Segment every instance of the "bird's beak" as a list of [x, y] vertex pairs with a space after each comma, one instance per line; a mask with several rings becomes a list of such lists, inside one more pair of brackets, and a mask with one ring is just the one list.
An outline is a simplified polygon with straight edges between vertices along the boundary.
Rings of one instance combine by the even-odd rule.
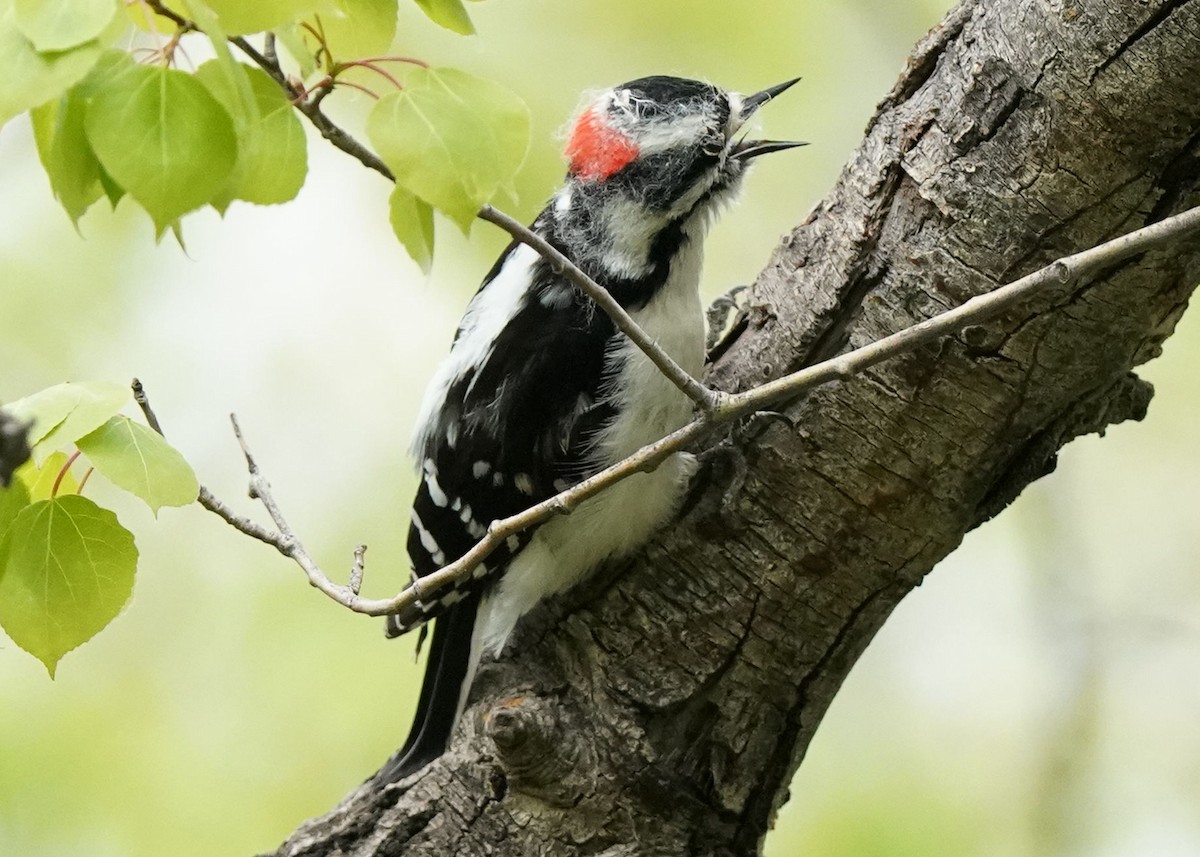
[[735, 144], [730, 151], [729, 156], [735, 158], [745, 160], [769, 153], [809, 145], [803, 141], [742, 140]]
[[760, 107], [797, 83], [802, 78], [798, 77], [773, 86], [743, 98], [742, 107], [742, 121], [746, 120]]
[[[746, 160], [765, 154], [806, 145], [806, 142], [790, 141], [743, 140], [737, 142], [730, 151], [730, 157]], [[798, 82], [801, 78], [795, 78], [744, 97], [742, 102], [741, 121], [745, 122], [762, 106]]]

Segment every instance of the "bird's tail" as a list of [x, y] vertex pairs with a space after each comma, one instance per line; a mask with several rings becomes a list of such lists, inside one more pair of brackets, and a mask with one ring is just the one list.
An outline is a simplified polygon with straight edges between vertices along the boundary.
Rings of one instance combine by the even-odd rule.
[[443, 753], [462, 709], [478, 662], [480, 642], [475, 628], [482, 593], [476, 590], [449, 607], [435, 620], [426, 668], [414, 721], [404, 745], [388, 761], [374, 777], [381, 786], [399, 780], [420, 769]]

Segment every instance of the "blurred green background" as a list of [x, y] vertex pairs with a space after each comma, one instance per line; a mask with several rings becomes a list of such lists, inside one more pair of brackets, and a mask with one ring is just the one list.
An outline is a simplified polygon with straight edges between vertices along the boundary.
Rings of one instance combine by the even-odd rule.
[[[767, 844], [768, 855], [1193, 855], [1200, 852], [1200, 459], [1196, 439], [1200, 318], [1193, 314], [1145, 373], [1160, 391], [1145, 422], [1071, 444], [1055, 472], [963, 545], [901, 606], [856, 668], [825, 720]], [[0, 131], [0, 402], [68, 379], [144, 379], [168, 434], [218, 495], [255, 514], [225, 414], [235, 410], [293, 523], [326, 569], [347, 568], [354, 543], [367, 542], [370, 594], [393, 593], [404, 581], [403, 535], [413, 480], [404, 452], [420, 390], [446, 348], [459, 314], [505, 237], [481, 223], [468, 241], [442, 227], [433, 277], [425, 279], [390, 237], [384, 181], [318, 140], [310, 141], [311, 176], [297, 203], [271, 210], [235, 204], [223, 221], [209, 211], [186, 219], [187, 254], [169, 240], [155, 247], [148, 218], [129, 207], [89, 213], [77, 235], [51, 198], [24, 120]], [[0, 854], [6, 857], [246, 855], [271, 849], [303, 819], [324, 811], [377, 767], [405, 735], [419, 679], [411, 638], [387, 643], [380, 622], [349, 614], [306, 586], [295, 567], [196, 508], [163, 510], [158, 522], [95, 479], [87, 490], [117, 508], [143, 552], [133, 603], [100, 637], [66, 658], [52, 683], [40, 664], [0, 636]], [[747, 92], [800, 74], [804, 82], [761, 116], [768, 135], [813, 141], [809, 148], [760, 163], [739, 206], [724, 217], [709, 242], [706, 288], [711, 295], [753, 278], [774, 243], [829, 187], [915, 41], [945, 12], [946, 0], [730, 3], [496, 0], [471, 6], [481, 36], [456, 38], [404, 8], [397, 50], [495, 78], [527, 98], [534, 113], [534, 141], [515, 213], [529, 220], [561, 177], [557, 132], [584, 91], [653, 72], [692, 75]], [[360, 124], [366, 100], [343, 93], [327, 102], [350, 128]]]

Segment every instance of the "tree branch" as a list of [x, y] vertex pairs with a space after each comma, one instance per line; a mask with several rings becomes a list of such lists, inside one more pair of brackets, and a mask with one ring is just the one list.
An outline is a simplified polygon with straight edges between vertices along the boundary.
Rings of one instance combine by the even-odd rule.
[[[250, 470], [251, 495], [261, 500], [280, 531], [273, 534], [236, 515], [202, 487], [201, 502], [238, 529], [276, 548], [302, 567], [311, 584], [343, 606], [366, 615], [383, 615], [403, 610], [468, 577], [476, 567], [511, 536], [560, 514], [567, 514], [581, 502], [636, 473], [652, 469], [714, 427], [800, 395], [830, 381], [848, 379], [879, 362], [998, 315], [1051, 283], [1065, 284], [1200, 227], [1200, 211], [1194, 210], [1058, 261], [986, 295], [974, 297], [964, 305], [840, 357], [829, 359], [735, 396], [717, 392], [698, 382], [661, 349], [608, 293], [554, 246], [508, 215], [486, 204], [477, 216], [507, 231], [513, 238], [531, 247], [593, 300], [668, 378], [702, 408], [700, 416], [681, 429], [637, 451], [632, 456], [515, 516], [492, 522], [485, 537], [460, 559], [415, 582], [390, 599], [363, 599], [356, 586], [334, 584], [303, 548], [283, 516], [244, 441], [235, 418], [232, 423]], [[273, 78], [291, 97], [295, 105], [333, 145], [394, 182], [395, 176], [373, 153], [325, 116], [318, 102], [295, 90], [272, 51], [261, 53], [240, 36], [228, 40]], [[159, 0], [150, 0], [150, 6], [186, 30], [196, 30], [195, 24], [165, 8]], [[353, 567], [361, 585], [361, 553]]]
[[[973, 298], [960, 306], [843, 355], [819, 363], [740, 394], [725, 394], [719, 407], [613, 465], [517, 515], [491, 522], [486, 535], [461, 558], [411, 583], [394, 597], [368, 600], [359, 594], [363, 572], [362, 555], [366, 546], [357, 547], [350, 585], [335, 584], [305, 550], [284, 516], [245, 441], [235, 416], [231, 416], [234, 432], [245, 457], [250, 477], [250, 496], [262, 501], [279, 532], [271, 533], [233, 513], [202, 486], [200, 503], [241, 531], [272, 546], [299, 565], [313, 586], [353, 612], [376, 616], [404, 611], [471, 576], [474, 569], [512, 536], [560, 514], [570, 514], [579, 504], [637, 473], [651, 471], [671, 455], [689, 446], [715, 427], [797, 397], [829, 382], [849, 380], [878, 363], [998, 316], [1050, 286], [1078, 284], [1096, 272], [1153, 249], [1168, 246], [1178, 238], [1200, 229], [1200, 206], [1054, 262], [1014, 282]], [[139, 380], [133, 379], [134, 396], [152, 428], [162, 433]]]
[[[786, 238], [754, 285], [748, 311], [707, 379], [712, 387], [741, 394], [831, 358], [815, 371], [850, 380], [816, 387], [777, 406], [788, 420], [762, 421], [725, 443], [746, 466], [728, 481], [741, 486], [719, 516], [707, 515], [708, 499], [728, 496], [717, 465], [705, 470], [694, 509], [622, 567], [605, 571], [527, 616], [502, 659], [484, 662], [446, 755], [386, 792], [367, 784], [324, 817], [303, 825], [278, 851], [279, 857], [341, 853], [364, 857], [403, 854], [655, 853], [706, 856], [755, 853], [823, 715], [854, 662], [899, 601], [975, 526], [1050, 468], [1058, 447], [1079, 433], [1143, 414], [1149, 390], [1130, 370], [1159, 353], [1200, 277], [1200, 241], [1118, 246], [1056, 267], [1052, 262], [1200, 203], [1200, 1], [1154, 0], [1125, 14], [1062, 15], [1056, 7], [1019, 0], [966, 0], [922, 43], [830, 195]], [[923, 325], [1025, 276], [1045, 269], [1043, 281], [1012, 306], [983, 308], [987, 321], [948, 337]], [[912, 327], [925, 346], [860, 353]]]

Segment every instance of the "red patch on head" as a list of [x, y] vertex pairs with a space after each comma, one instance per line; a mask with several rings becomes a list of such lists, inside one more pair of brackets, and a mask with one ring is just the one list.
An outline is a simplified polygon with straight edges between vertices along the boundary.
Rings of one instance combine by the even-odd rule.
[[578, 119], [573, 128], [566, 146], [565, 153], [569, 161], [570, 174], [586, 180], [602, 180], [607, 179], [635, 159], [638, 153], [638, 145], [624, 134], [608, 125], [597, 110], [589, 110]]

